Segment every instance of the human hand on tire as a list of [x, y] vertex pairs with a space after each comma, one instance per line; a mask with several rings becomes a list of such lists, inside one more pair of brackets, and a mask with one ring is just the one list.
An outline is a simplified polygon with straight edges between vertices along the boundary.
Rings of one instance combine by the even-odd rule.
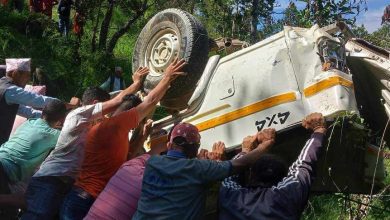
[[313, 130], [313, 132], [325, 133], [326, 131], [326, 123], [324, 118], [322, 114], [320, 113], [312, 113], [305, 117], [302, 122], [302, 126], [306, 128], [307, 129]]
[[187, 64], [184, 59], [178, 60], [177, 56], [174, 61], [169, 65], [165, 71], [165, 77], [166, 77], [171, 81], [175, 79], [179, 76], [182, 76], [187, 74], [183, 72], [182, 71], [183, 67]]
[[134, 83], [137, 83], [142, 82], [142, 81], [146, 75], [150, 72], [148, 67], [139, 67], [135, 73], [134, 71], [132, 78]]

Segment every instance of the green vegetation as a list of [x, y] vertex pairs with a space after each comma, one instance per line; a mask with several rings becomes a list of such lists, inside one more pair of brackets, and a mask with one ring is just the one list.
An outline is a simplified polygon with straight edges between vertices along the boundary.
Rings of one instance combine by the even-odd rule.
[[[139, 33], [147, 20], [159, 11], [172, 7], [181, 8], [190, 12], [199, 18], [206, 27], [211, 38], [224, 37], [238, 38], [250, 42], [255, 42], [281, 30], [283, 25], [289, 25], [307, 27], [317, 23], [323, 26], [342, 19], [352, 26], [358, 13], [363, 13], [365, 6], [365, 0], [342, 0], [332, 1], [310, 0], [297, 0], [308, 5], [302, 11], [296, 8], [295, 1], [291, 1], [282, 19], [275, 19], [273, 15], [275, 0], [173, 0], [169, 1], [159, 0], [118, 0], [114, 3], [110, 0], [76, 0], [76, 10], [85, 17], [84, 34], [79, 38], [72, 33], [66, 38], [60, 35], [57, 30], [57, 23], [40, 14], [30, 14], [26, 9], [21, 14], [0, 6], [0, 63], [4, 63], [6, 57], [32, 57], [33, 67], [42, 67], [48, 78], [47, 82], [49, 94], [67, 100], [73, 96], [80, 96], [86, 87], [100, 84], [106, 79], [114, 65], [120, 65], [125, 69], [127, 85], [131, 82], [131, 63], [132, 51]], [[360, 195], [331, 194], [327, 195], [313, 195], [304, 213], [303, 219], [360, 219], [364, 216], [368, 219], [390, 219], [390, 204], [389, 189], [386, 189], [380, 196], [376, 196], [370, 204], [373, 208], [365, 208], [354, 201], [367, 203], [367, 197]], [[377, 45], [386, 48], [390, 48], [390, 25], [385, 25], [376, 32], [369, 34], [364, 27], [352, 27], [357, 35]], [[159, 118], [165, 115], [164, 111], [160, 109], [156, 112]], [[390, 171], [390, 161], [385, 159], [386, 169]], [[390, 187], [390, 176], [386, 177], [385, 185]], [[57, 20], [56, 9], [53, 8], [53, 17]]]

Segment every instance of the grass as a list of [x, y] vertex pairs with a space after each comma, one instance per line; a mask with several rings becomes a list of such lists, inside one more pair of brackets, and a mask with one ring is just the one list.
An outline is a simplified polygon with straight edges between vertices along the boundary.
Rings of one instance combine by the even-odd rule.
[[[355, 202], [346, 200], [345, 197], [349, 195], [337, 194], [328, 194], [324, 195], [312, 195], [309, 200], [308, 204], [303, 214], [302, 219], [307, 220], [311, 219], [326, 220], [331, 220], [335, 219], [344, 220], [351, 219], [362, 219], [358, 217], [358, 211], [361, 207]], [[374, 196], [374, 198], [370, 204], [374, 208], [369, 208], [367, 214], [363, 219], [375, 220], [379, 219], [383, 220], [390, 219], [390, 189], [386, 189], [381, 196]], [[365, 203], [368, 202], [364, 200], [365, 196], [363, 195], [350, 195], [351, 199]], [[389, 173], [390, 169], [390, 160], [385, 158], [384, 163], [387, 174]], [[384, 181], [385, 189], [386, 187], [390, 188], [390, 176], [387, 175]], [[390, 151], [386, 150], [388, 154]]]

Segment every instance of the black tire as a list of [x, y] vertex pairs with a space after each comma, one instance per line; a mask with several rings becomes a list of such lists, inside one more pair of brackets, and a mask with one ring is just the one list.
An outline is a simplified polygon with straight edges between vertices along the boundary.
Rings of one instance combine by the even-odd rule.
[[176, 47], [179, 52], [171, 54], [175, 54], [180, 58], [184, 58], [188, 64], [183, 71], [189, 73], [185, 76], [180, 76], [174, 81], [164, 97], [161, 101], [161, 105], [169, 109], [181, 110], [187, 107], [187, 103], [192, 94], [208, 60], [208, 37], [206, 29], [203, 26], [194, 16], [184, 11], [177, 9], [167, 9], [155, 15], [145, 26], [138, 37], [133, 54], [132, 63], [133, 72], [141, 66], [147, 66], [151, 69], [151, 73], [146, 78], [143, 85], [143, 90], [148, 93], [159, 83], [163, 76], [159, 75], [161, 70], [154, 71], [150, 66], [151, 61], [146, 59], [149, 54], [150, 48], [154, 48], [153, 44], [157, 41], [156, 36], [167, 30], [175, 32], [178, 42]]

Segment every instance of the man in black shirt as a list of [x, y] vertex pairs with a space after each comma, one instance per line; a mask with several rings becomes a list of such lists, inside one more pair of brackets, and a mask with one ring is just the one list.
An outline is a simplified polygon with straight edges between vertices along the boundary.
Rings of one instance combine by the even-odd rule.
[[70, 17], [71, 5], [73, 4], [72, 0], [60, 0], [58, 7], [59, 21], [59, 27], [60, 33], [64, 35], [65, 37], [69, 33], [70, 25]]

